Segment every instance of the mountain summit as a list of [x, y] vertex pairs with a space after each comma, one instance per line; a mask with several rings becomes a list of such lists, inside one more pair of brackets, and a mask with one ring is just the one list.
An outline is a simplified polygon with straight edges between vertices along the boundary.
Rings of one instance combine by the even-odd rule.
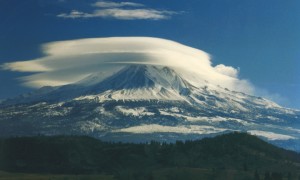
[[138, 142], [152, 140], [171, 141], [202, 138], [233, 131], [243, 131], [257, 135], [275, 144], [291, 149], [300, 151], [299, 139], [300, 117], [300, 111], [288, 109], [282, 107], [273, 102], [260, 97], [256, 97], [211, 84], [194, 74], [180, 72], [168, 67], [147, 65], [130, 65], [102, 81], [101, 73], [91, 74], [76, 83], [58, 87], [45, 87], [26, 95], [4, 101], [0, 105], [0, 136], [29, 135], [41, 134], [48, 135], [67, 134], [88, 135], [105, 140], [116, 140]]
[[172, 100], [178, 96], [182, 93], [184, 93], [189, 87], [191, 85], [172, 69], [165, 67], [160, 67], [141, 65], [132, 66], [126, 67], [117, 73], [110, 77], [99, 83], [94, 85], [90, 90], [88, 94], [96, 94], [105, 92], [110, 91], [115, 91], [111, 94], [112, 99], [140, 99], [157, 99]]

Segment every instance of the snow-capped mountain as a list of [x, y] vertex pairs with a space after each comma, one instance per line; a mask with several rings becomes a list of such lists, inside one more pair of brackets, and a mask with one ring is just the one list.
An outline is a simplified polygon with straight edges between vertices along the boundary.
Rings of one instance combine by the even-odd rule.
[[168, 67], [144, 65], [133, 65], [125, 67], [118, 72], [103, 80], [100, 73], [90, 75], [76, 83], [59, 87], [44, 87], [36, 91], [16, 98], [3, 101], [0, 105], [0, 135], [5, 136], [46, 134], [44, 135], [67, 134], [83, 134], [93, 136], [105, 140], [138, 141], [156, 140], [163, 141], [171, 141], [189, 139], [194, 139], [211, 136], [231, 131], [245, 131], [259, 136], [283, 147], [300, 151], [300, 111], [284, 108], [266, 99], [249, 95], [211, 84], [197, 75], [174, 70]]

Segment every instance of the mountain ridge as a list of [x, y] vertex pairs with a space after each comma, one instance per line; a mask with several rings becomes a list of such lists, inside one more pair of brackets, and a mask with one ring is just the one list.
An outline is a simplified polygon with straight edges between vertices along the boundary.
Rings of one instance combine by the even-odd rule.
[[200, 78], [198, 84], [194, 82], [196, 75], [184, 74], [168, 67], [143, 65], [127, 66], [106, 79], [99, 81], [101, 73], [89, 76], [76, 83], [59, 87], [44, 87], [31, 95], [2, 102], [0, 113], [0, 136], [11, 135], [25, 135], [42, 134], [49, 135], [66, 134], [87, 135], [108, 140], [113, 139], [125, 139], [122, 137], [129, 137], [135, 140], [142, 141], [147, 136], [155, 138], [159, 137], [165, 141], [173, 141], [177, 139], [197, 139], [231, 131], [242, 131], [255, 134], [271, 142], [280, 141], [279, 146], [300, 151], [300, 111], [284, 108], [271, 101], [240, 92], [232, 91], [226, 88], [214, 85]]

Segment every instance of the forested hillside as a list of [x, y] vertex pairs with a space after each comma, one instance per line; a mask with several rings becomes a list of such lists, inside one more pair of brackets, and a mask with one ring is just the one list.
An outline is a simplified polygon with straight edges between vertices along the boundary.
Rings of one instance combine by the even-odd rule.
[[0, 169], [4, 171], [16, 173], [63, 174], [103, 174], [112, 175], [116, 178], [121, 179], [181, 179], [186, 176], [189, 179], [225, 179], [273, 179], [296, 179], [300, 178], [300, 155], [294, 152], [278, 148], [263, 141], [256, 137], [243, 133], [232, 133], [211, 138], [208, 138], [196, 141], [177, 142], [173, 144], [153, 142], [146, 144], [114, 143], [108, 142], [103, 142], [89, 137], [77, 136], [58, 136], [48, 137], [44, 136], [28, 137], [19, 137], [3, 139], [0, 140]]

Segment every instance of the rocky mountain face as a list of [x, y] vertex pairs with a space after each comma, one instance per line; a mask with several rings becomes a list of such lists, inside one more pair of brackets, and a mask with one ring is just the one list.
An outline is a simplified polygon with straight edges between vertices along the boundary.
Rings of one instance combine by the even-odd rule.
[[77, 83], [58, 87], [44, 87], [34, 92], [0, 102], [0, 136], [21, 136], [41, 134], [48, 135], [68, 134], [87, 135], [106, 140], [134, 142], [138, 142], [151, 140], [172, 142], [178, 140], [196, 139], [234, 131], [241, 131], [256, 135], [274, 144], [293, 150], [300, 151], [300, 111], [281, 107], [275, 103], [266, 99], [249, 95], [211, 84], [200, 78], [196, 84], [197, 77], [190, 74], [182, 74], [168, 67], [141, 65], [135, 65], [126, 67], [104, 80], [99, 80], [100, 74], [92, 74]]

